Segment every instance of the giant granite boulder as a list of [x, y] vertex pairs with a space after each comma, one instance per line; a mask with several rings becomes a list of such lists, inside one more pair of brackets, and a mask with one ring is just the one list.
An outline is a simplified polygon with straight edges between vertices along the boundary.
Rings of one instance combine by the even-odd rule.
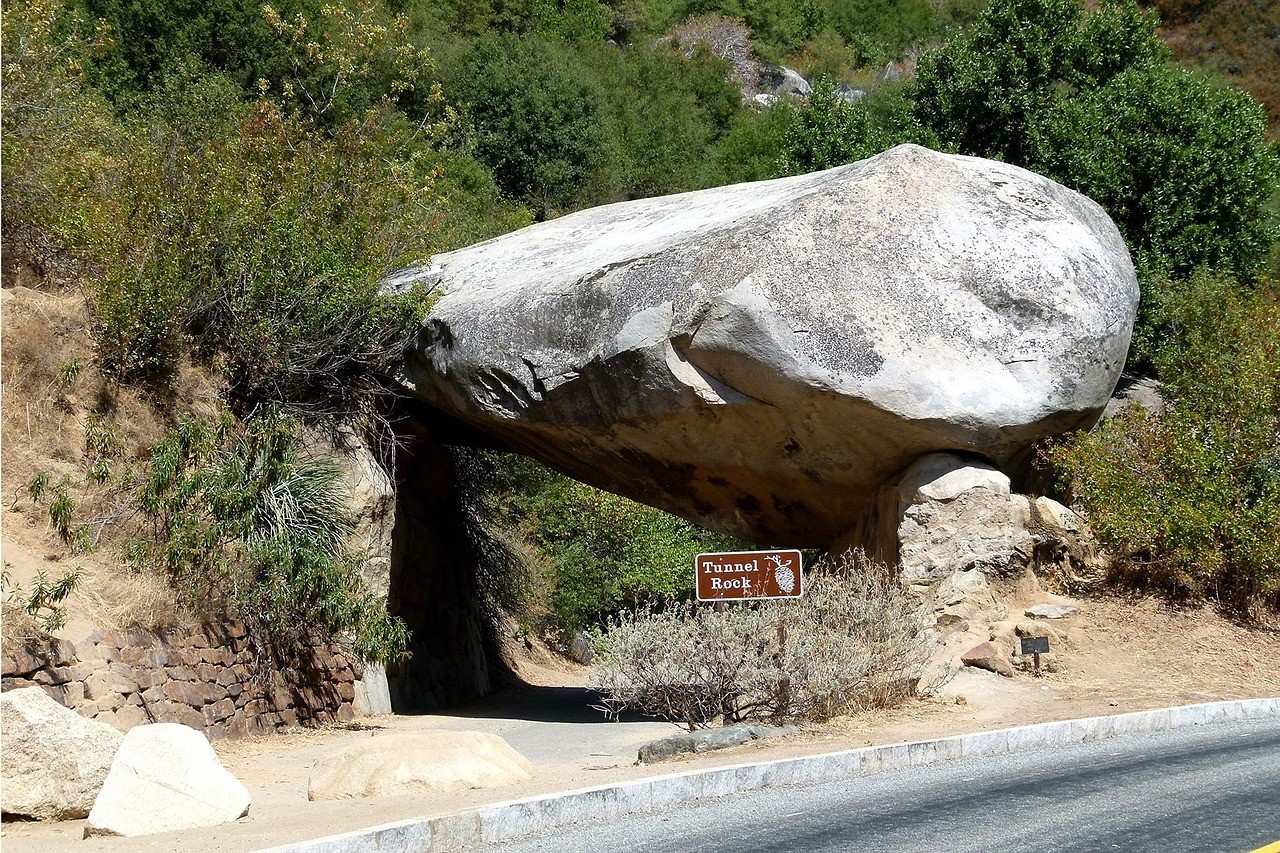
[[976, 455], [1016, 478], [1037, 439], [1094, 423], [1108, 399], [1124, 364], [1138, 298], [1134, 269], [1118, 230], [1097, 203], [1046, 178], [1006, 164], [903, 145], [865, 161], [813, 174], [604, 206], [532, 226], [401, 271], [385, 281], [389, 291], [425, 284], [441, 294], [405, 366], [404, 381], [418, 396], [476, 429], [585, 481], [759, 542], [823, 546], [852, 530], [876, 528], [866, 517], [881, 489], [924, 453], [951, 450]]

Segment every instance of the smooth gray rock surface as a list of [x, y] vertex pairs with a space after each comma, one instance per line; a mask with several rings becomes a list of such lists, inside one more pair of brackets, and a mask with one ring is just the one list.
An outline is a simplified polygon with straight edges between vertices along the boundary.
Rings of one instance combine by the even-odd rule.
[[737, 746], [753, 740], [777, 738], [795, 733], [798, 729], [794, 726], [773, 726], [757, 724], [736, 724], [718, 728], [709, 728], [691, 732], [680, 733], [643, 744], [638, 751], [638, 761], [644, 765], [672, 759], [683, 755], [707, 752]]
[[1043, 603], [1029, 607], [1024, 611], [1024, 615], [1035, 618], [1048, 619], [1058, 619], [1070, 617], [1079, 613], [1079, 606]]
[[793, 95], [806, 98], [811, 92], [811, 87], [809, 82], [795, 70], [782, 66], [766, 69], [762, 74], [762, 82], [771, 88], [774, 95]]
[[0, 697], [0, 803], [4, 814], [44, 820], [69, 820], [87, 816], [106, 778], [114, 756], [124, 736], [109, 725], [83, 717], [54, 700], [40, 686], [5, 691]]
[[1121, 376], [1114, 393], [1104, 410], [1103, 419], [1108, 420], [1121, 414], [1136, 406], [1145, 410], [1148, 414], [1156, 416], [1163, 414], [1165, 407], [1165, 403], [1162, 383], [1155, 379], [1126, 373]]
[[544, 222], [395, 273], [384, 284], [391, 291], [421, 283], [442, 293], [404, 367], [403, 381], [417, 396], [485, 433], [579, 479], [755, 541], [822, 546], [858, 526], [880, 489], [925, 452], [961, 450], [1016, 476], [1037, 439], [1092, 424], [1107, 403], [1126, 356], [1138, 295], [1133, 266], [1117, 229], [1097, 203], [1048, 179], [1006, 164], [903, 145], [865, 161], [813, 174], [604, 206]]
[[84, 831], [85, 838], [96, 835], [136, 836], [213, 826], [236, 820], [248, 813], [252, 801], [249, 792], [222, 764], [202, 732], [173, 722], [137, 726], [126, 733], [105, 780], [93, 804]]

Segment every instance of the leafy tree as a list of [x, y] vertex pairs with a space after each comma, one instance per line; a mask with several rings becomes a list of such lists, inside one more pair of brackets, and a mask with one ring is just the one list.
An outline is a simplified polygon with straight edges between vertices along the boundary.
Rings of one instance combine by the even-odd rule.
[[1166, 51], [1155, 32], [1156, 19], [1129, 0], [1105, 3], [1089, 14], [1074, 0], [994, 0], [971, 30], [954, 37], [946, 46], [921, 58], [914, 94], [916, 118], [936, 132], [941, 143], [964, 153], [998, 158], [1039, 171], [1086, 193], [1105, 206], [1144, 265], [1185, 274], [1200, 264], [1214, 264], [1246, 276], [1256, 270], [1271, 243], [1266, 206], [1276, 186], [1276, 152], [1265, 140], [1266, 117], [1245, 95], [1221, 89], [1190, 73], [1168, 67]]
[[727, 64], [702, 53], [687, 60], [667, 48], [632, 47], [620, 56], [608, 47], [595, 53], [592, 69], [607, 103], [606, 135], [596, 184], [586, 201], [592, 202], [657, 195], [699, 188], [717, 180], [711, 148], [725, 132], [732, 117], [741, 112], [741, 94], [727, 79]]
[[717, 143], [714, 154], [720, 178], [725, 184], [781, 177], [782, 169], [779, 153], [783, 150], [798, 110], [786, 100], [775, 103], [766, 109], [758, 111], [744, 111], [736, 116], [723, 138]]
[[828, 24], [862, 55], [862, 62], [882, 63], [901, 56], [908, 47], [926, 42], [943, 28], [943, 21], [939, 13], [939, 4], [925, 0], [826, 0], [824, 17]]
[[[280, 79], [288, 70], [287, 53], [264, 16], [262, 0], [77, 0], [88, 19], [102, 22], [102, 36], [90, 66], [90, 77], [110, 98], [127, 100], [140, 91], [146, 91], [180, 65], [194, 61], [227, 74], [232, 83], [243, 91], [252, 91], [259, 79]], [[309, 18], [319, 12], [319, 0], [277, 0], [281, 14], [291, 18], [299, 13]]]
[[1025, 164], [1030, 160], [1027, 148], [1043, 115], [1062, 100], [1074, 97], [1077, 92], [1098, 87], [1123, 69], [1161, 62], [1167, 54], [1155, 34], [1155, 20], [1129, 0], [1104, 4], [1097, 12], [1086, 16], [1077, 0], [993, 0], [970, 30], [957, 34], [941, 49], [924, 54], [919, 63], [914, 94], [919, 121], [935, 130], [943, 145], [971, 154]]
[[533, 203], [544, 217], [568, 203], [578, 193], [601, 160], [604, 141], [602, 128], [603, 98], [573, 53], [535, 36], [521, 38], [500, 35], [481, 38], [470, 49], [450, 82], [450, 93], [462, 103], [475, 127], [475, 155], [492, 169], [499, 186], [508, 193]]

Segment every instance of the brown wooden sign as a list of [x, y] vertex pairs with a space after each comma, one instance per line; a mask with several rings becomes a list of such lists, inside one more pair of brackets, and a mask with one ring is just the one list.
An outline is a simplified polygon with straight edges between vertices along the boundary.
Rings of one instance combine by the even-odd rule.
[[694, 561], [696, 594], [700, 601], [751, 600], [801, 597], [803, 591], [802, 557], [799, 550], [778, 550], [698, 554]]

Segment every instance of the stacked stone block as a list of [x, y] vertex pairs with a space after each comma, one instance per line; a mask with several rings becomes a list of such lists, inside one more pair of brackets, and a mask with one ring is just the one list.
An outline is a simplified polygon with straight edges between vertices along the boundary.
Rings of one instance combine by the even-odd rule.
[[135, 629], [123, 632], [97, 631], [78, 645], [62, 639], [39, 640], [4, 649], [2, 690], [37, 685], [68, 708], [123, 730], [148, 722], [177, 722], [194, 728], [213, 738], [267, 733], [282, 727], [351, 720], [358, 673], [353, 662], [333, 643], [303, 642], [286, 651], [252, 641], [241, 622], [155, 632]]

